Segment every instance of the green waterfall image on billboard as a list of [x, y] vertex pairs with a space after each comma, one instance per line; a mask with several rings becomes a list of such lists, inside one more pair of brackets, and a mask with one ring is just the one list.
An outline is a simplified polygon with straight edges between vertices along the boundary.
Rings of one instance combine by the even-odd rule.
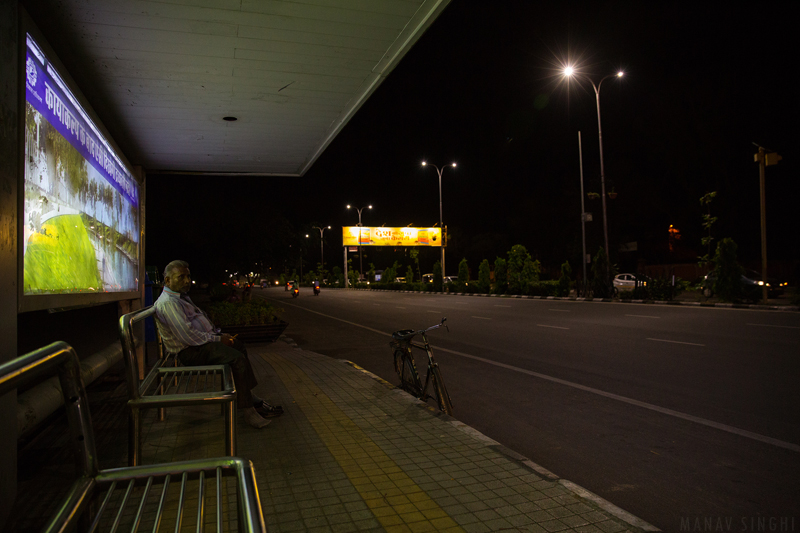
[[34, 40], [28, 35], [26, 78], [23, 225], [23, 295], [137, 291], [139, 286], [140, 230], [139, 185], [81, 106]]

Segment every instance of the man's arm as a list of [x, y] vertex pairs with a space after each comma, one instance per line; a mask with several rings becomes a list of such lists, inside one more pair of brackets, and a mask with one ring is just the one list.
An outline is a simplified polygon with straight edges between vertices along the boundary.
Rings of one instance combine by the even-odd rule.
[[182, 306], [179, 301], [171, 299], [164, 302], [157, 310], [161, 322], [168, 327], [176, 339], [183, 344], [195, 346], [205, 344], [209, 342], [217, 342], [221, 340], [220, 336], [209, 332], [205, 332], [195, 329], [187, 319]]

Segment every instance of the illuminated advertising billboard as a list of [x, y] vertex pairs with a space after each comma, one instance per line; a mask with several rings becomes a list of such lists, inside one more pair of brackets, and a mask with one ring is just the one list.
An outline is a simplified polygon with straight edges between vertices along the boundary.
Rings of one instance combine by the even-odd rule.
[[423, 228], [403, 227], [397, 228], [356, 226], [354, 227], [343, 227], [343, 246], [369, 245], [374, 246], [419, 246], [442, 247], [441, 228]]
[[22, 296], [115, 293], [138, 291], [140, 263], [140, 186], [126, 165], [90, 117], [36, 41], [27, 33], [25, 70], [24, 193], [21, 227], [22, 255]]

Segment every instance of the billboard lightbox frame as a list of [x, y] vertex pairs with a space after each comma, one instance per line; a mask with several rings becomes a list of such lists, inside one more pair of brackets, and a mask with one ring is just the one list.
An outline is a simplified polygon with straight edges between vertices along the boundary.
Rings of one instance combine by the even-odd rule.
[[[104, 125], [56, 53], [29, 14], [20, 5], [19, 18], [18, 66], [17, 81], [19, 90], [18, 94], [19, 170], [18, 174], [17, 263], [17, 281], [18, 291], [17, 308], [19, 313], [48, 309], [67, 309], [142, 298], [144, 289], [144, 260], [145, 184], [142, 176], [137, 174]], [[25, 216], [24, 206], [25, 186], [26, 84], [27, 37], [29, 33], [36, 44], [46, 56], [72, 95], [119, 161], [130, 174], [137, 188], [138, 200], [138, 231], [139, 235], [138, 248], [138, 265], [136, 277], [137, 289], [108, 292], [81, 292], [65, 293], [25, 294], [24, 283], [24, 238]]]

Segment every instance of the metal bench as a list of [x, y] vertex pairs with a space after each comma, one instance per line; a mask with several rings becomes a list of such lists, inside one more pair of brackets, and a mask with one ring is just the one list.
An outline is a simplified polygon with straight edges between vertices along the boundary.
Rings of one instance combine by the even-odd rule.
[[185, 366], [167, 366], [175, 356], [165, 357], [159, 343], [159, 359], [140, 383], [139, 378], [139, 366], [136, 359], [136, 348], [137, 344], [133, 326], [144, 319], [155, 315], [154, 305], [120, 316], [119, 327], [129, 393], [128, 405], [129, 409], [128, 452], [130, 466], [139, 465], [141, 461], [142, 439], [142, 412], [147, 409], [183, 406], [219, 404], [223, 406], [225, 429], [225, 454], [232, 456], [236, 454], [235, 400], [236, 392], [233, 377], [229, 365]]
[[[0, 365], [0, 395], [38, 379], [58, 373], [70, 429], [71, 446], [74, 451], [78, 477], [43, 531], [50, 533], [70, 531], [104, 531], [167, 530], [181, 531], [188, 526], [199, 533], [207, 522], [216, 525], [216, 531], [221, 532], [235, 527], [239, 532], [266, 532], [252, 463], [248, 460], [230, 457], [101, 470], [98, 462], [87, 396], [81, 377], [78, 357], [73, 348], [64, 342], [57, 342]], [[216, 503], [206, 507], [206, 499]]]

